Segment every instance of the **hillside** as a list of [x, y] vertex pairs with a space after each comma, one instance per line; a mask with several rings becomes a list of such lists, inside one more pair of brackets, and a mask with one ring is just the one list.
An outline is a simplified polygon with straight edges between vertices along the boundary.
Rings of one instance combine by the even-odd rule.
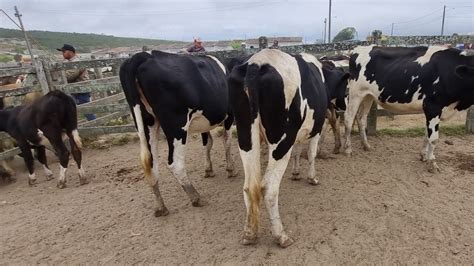
[[[89, 52], [93, 49], [98, 48], [104, 48], [127, 47], [134, 46], [168, 44], [181, 43], [177, 41], [172, 41], [151, 39], [135, 38], [117, 37], [110, 35], [76, 33], [41, 31], [32, 30], [34, 31], [28, 31], [29, 36], [33, 39], [33, 46], [36, 48], [45, 48], [51, 50], [61, 46], [65, 43], [69, 43], [74, 45], [78, 52]], [[24, 34], [19, 30], [0, 28], [0, 36], [4, 39], [22, 39]], [[39, 45], [35, 44], [35, 41], [39, 43], [42, 47], [38, 47]]]

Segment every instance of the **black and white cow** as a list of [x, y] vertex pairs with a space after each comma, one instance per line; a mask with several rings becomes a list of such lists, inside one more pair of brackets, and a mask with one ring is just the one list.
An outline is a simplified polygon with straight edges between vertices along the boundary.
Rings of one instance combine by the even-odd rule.
[[[335, 145], [333, 151], [336, 154], [340, 152], [341, 144], [341, 138], [340, 127], [338, 122], [340, 117], [338, 113], [344, 111], [346, 108], [346, 95], [348, 80], [350, 76], [349, 73], [345, 72], [342, 67], [337, 67], [332, 61], [324, 60], [320, 60], [322, 67], [322, 71], [324, 76], [326, 91], [329, 98], [326, 114], [327, 124], [325, 124], [321, 133], [318, 148], [318, 156], [325, 157], [320, 148], [324, 142], [327, 125], [329, 125], [332, 129], [335, 141]], [[294, 146], [292, 157], [292, 180], [300, 180], [300, 156], [307, 154], [307, 149], [301, 144]]]
[[28, 181], [30, 185], [36, 183], [36, 177], [34, 171], [34, 159], [31, 149], [36, 149], [38, 161], [42, 164], [48, 178], [52, 177], [52, 173], [48, 166], [45, 151], [45, 145], [50, 144], [54, 149], [58, 155], [60, 162], [60, 174], [57, 185], [60, 189], [66, 187], [66, 172], [68, 165], [70, 153], [62, 140], [69, 138], [72, 155], [78, 166], [81, 185], [87, 183], [87, 179], [82, 166], [82, 155], [81, 151], [82, 145], [77, 129], [77, 116], [76, 105], [73, 99], [64, 93], [57, 90], [49, 93], [30, 104], [22, 106], [0, 110], [0, 130], [8, 133], [16, 141], [29, 172], [29, 177]]
[[472, 74], [472, 69], [474, 65], [474, 57], [455, 49], [439, 46], [428, 47], [398, 48], [367, 46], [360, 46], [355, 48], [350, 60], [350, 73], [352, 78], [349, 82], [349, 104], [345, 114], [345, 153], [352, 154], [350, 133], [353, 122], [357, 115], [362, 143], [365, 150], [370, 150], [366, 134], [367, 115], [374, 100], [383, 108], [395, 113], [412, 112], [424, 112], [426, 119], [426, 137], [421, 152], [422, 161], [428, 161], [430, 171], [439, 171], [433, 151], [438, 141], [438, 134], [440, 120], [447, 118], [455, 111], [465, 110], [474, 104], [474, 82]]
[[230, 150], [231, 139], [230, 128], [233, 122], [233, 117], [230, 113], [225, 67], [219, 60], [211, 56], [176, 55], [158, 51], [154, 51], [150, 54], [144, 52], [136, 54], [122, 65], [120, 71], [120, 79], [137, 128], [141, 146], [140, 158], [147, 182], [151, 186], [156, 197], [157, 205], [154, 216], [163, 216], [169, 213], [164, 203], [160, 193], [158, 181], [159, 177], [158, 158], [158, 129], [162, 128], [169, 147], [168, 161], [168, 167], [190, 198], [193, 206], [202, 206], [201, 197], [192, 184], [187, 174], [185, 166], [185, 147], [189, 133], [203, 133], [203, 141], [207, 148], [206, 155], [207, 162], [206, 175], [214, 176], [210, 156], [210, 150], [212, 146], [212, 140], [208, 131], [224, 123], [225, 128], [224, 139], [226, 154], [228, 177], [234, 176], [235, 172]]
[[[280, 182], [287, 166], [295, 143], [309, 141], [308, 158], [310, 165], [308, 181], [316, 185], [315, 160], [319, 138], [324, 122], [329, 99], [325, 88], [322, 64], [313, 56], [308, 54], [290, 55], [275, 49], [264, 49], [251, 57], [246, 63], [234, 68], [229, 78], [229, 88], [234, 113], [236, 120], [239, 147], [245, 173], [245, 180], [243, 189], [244, 199], [247, 210], [247, 215], [242, 244], [251, 244], [256, 243], [259, 223], [259, 207], [262, 194], [268, 211], [273, 235], [281, 247], [292, 245], [293, 241], [286, 233], [281, 222], [278, 206], [278, 198]], [[262, 179], [260, 171], [260, 142], [262, 137], [268, 145], [268, 151], [269, 155], [267, 169]]]

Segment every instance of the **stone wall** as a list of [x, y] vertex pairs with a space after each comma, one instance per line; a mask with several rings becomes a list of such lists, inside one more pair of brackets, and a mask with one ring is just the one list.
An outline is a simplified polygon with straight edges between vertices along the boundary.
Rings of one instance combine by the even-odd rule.
[[387, 41], [389, 45], [406, 46], [423, 46], [445, 44], [450, 44], [455, 45], [461, 43], [474, 43], [474, 35], [455, 35], [451, 36], [388, 36]]

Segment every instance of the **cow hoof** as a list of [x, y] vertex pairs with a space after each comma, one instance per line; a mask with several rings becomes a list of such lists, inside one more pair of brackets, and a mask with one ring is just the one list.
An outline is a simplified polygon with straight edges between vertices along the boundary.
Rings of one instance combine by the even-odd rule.
[[317, 154], [317, 158], [324, 159], [328, 159], [329, 157], [330, 156], [326, 153], [324, 152], [320, 152]]
[[237, 176], [238, 175], [238, 171], [237, 171], [234, 169], [228, 169], [227, 168], [228, 178], [232, 178]]
[[82, 185], [80, 186], [85, 185], [89, 183], [89, 180], [88, 179], [83, 177], [84, 178], [80, 178], [79, 180], [79, 184]]
[[348, 157], [350, 157], [348, 158], [352, 157], [352, 150], [348, 150], [350, 151], [347, 150], [343, 152], [345, 153], [344, 154]]
[[57, 184], [57, 187], [60, 189], [62, 189], [66, 187], [66, 183], [61, 181], [60, 180]]
[[427, 155], [425, 154], [420, 154], [420, 161], [425, 162], [428, 160], [427, 157]]
[[301, 179], [300, 174], [298, 173], [293, 173], [291, 179], [291, 180], [296, 181], [302, 180]]
[[46, 175], [46, 180], [49, 181], [53, 179], [54, 178], [53, 174], [49, 175]]
[[365, 151], [371, 151], [371, 147], [368, 145], [363, 145], [364, 152]]
[[252, 235], [247, 233], [244, 233], [244, 235], [241, 239], [240, 244], [245, 245], [254, 245], [258, 243], [258, 237], [256, 235]]
[[293, 244], [294, 242], [294, 240], [290, 237], [285, 234], [283, 234], [278, 238], [277, 237], [276, 241], [279, 245], [281, 248], [285, 248]]
[[165, 206], [163, 209], [159, 209], [157, 208], [154, 212], [155, 217], [167, 216], [169, 213], [168, 209]]
[[206, 202], [203, 200], [199, 198], [197, 199], [192, 201], [192, 206], [195, 207], [202, 207], [206, 205]]
[[340, 152], [340, 148], [336, 148], [333, 150], [333, 154], [339, 154]]
[[428, 167], [428, 171], [431, 173], [439, 173], [440, 171], [440, 169], [435, 161], [428, 161], [429, 166]]
[[205, 172], [205, 176], [203, 177], [207, 178], [210, 178], [215, 176], [215, 174], [213, 170], [206, 170]]
[[28, 185], [32, 186], [36, 184], [37, 184], [37, 179], [28, 179]]
[[312, 185], [314, 185], [314, 186], [319, 184], [319, 181], [317, 179], [313, 178], [307, 178], [307, 182]]

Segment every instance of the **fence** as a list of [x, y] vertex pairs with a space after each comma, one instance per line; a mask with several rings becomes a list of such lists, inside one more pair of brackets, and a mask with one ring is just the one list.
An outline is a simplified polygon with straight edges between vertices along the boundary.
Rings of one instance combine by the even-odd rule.
[[[116, 133], [134, 132], [135, 128], [132, 124], [111, 126], [105, 124], [111, 120], [122, 117], [129, 117], [129, 108], [125, 100], [118, 76], [119, 66], [128, 58], [112, 58], [110, 59], [96, 59], [80, 61], [59, 63], [53, 63], [47, 60], [35, 60], [34, 64], [14, 67], [0, 68], [0, 77], [16, 76], [22, 74], [34, 75], [38, 81], [35, 86], [30, 86], [14, 89], [0, 90], [0, 97], [19, 96], [34, 91], [41, 91], [45, 93], [51, 90], [61, 90], [69, 94], [85, 92], [99, 93], [105, 96], [89, 103], [78, 105], [78, 116], [89, 113], [100, 114], [97, 119], [90, 121], [79, 121], [79, 131], [82, 136], [94, 136], [103, 134]], [[305, 52], [316, 54], [321, 54], [350, 49], [359, 44], [368, 44], [365, 42], [360, 43], [344, 44], [337, 43], [281, 47], [283, 51], [294, 53]], [[66, 69], [94, 69], [95, 79], [69, 84], [66, 78]], [[208, 53], [222, 60], [234, 57], [254, 54], [259, 49], [244, 49], [246, 50], [220, 51]], [[394, 115], [384, 110], [378, 110], [374, 104], [368, 118], [368, 134], [373, 136], [376, 132], [377, 116]], [[474, 110], [471, 106], [466, 122], [466, 130], [474, 133]], [[0, 160], [11, 157], [20, 153], [17, 148], [0, 153]], [[112, 75], [104, 78], [101, 68], [112, 67]], [[0, 134], [0, 141], [8, 136]], [[112, 94], [109, 92], [117, 92]]]

